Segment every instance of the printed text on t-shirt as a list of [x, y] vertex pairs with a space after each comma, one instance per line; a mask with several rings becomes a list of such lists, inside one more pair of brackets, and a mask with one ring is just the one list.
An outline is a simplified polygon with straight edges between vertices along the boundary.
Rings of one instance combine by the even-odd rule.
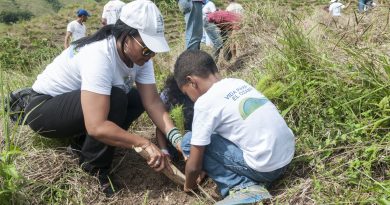
[[228, 100], [231, 99], [234, 101], [235, 101], [240, 98], [240, 96], [244, 95], [252, 90], [253, 88], [246, 85], [244, 85], [228, 93], [224, 98]]

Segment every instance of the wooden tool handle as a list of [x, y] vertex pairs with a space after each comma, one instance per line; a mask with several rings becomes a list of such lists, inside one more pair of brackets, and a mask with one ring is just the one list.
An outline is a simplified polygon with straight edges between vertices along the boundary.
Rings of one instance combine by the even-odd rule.
[[[169, 161], [168, 165], [172, 171], [172, 172], [170, 171], [168, 167], [165, 167], [162, 171], [165, 176], [166, 174], [166, 176], [177, 184], [180, 185], [184, 185], [185, 181], [185, 175], [171, 163]], [[146, 151], [140, 147], [134, 147], [134, 150], [141, 155], [144, 159], [149, 160], [150, 158], [150, 157], [147, 151]]]

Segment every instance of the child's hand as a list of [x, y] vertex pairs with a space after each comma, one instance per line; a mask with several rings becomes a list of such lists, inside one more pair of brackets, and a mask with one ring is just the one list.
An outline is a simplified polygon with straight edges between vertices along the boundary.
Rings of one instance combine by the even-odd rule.
[[184, 192], [188, 193], [192, 193], [193, 191], [194, 190], [198, 187], [197, 186], [193, 187], [187, 187], [185, 182], [184, 187]]
[[196, 181], [196, 183], [191, 185], [188, 184], [188, 181], [185, 182], [184, 187], [184, 192], [188, 193], [193, 191], [194, 190], [198, 188], [198, 185], [202, 183], [206, 177], [206, 172], [202, 171], [201, 172], [197, 178]]
[[203, 183], [201, 182], [204, 182], [206, 178], [207, 175], [206, 172], [202, 171], [201, 172], [198, 177], [196, 181], [196, 183], [199, 185]]

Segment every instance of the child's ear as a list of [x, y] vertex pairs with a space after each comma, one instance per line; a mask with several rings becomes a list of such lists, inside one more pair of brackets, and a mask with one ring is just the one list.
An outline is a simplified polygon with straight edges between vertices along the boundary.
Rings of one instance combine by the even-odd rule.
[[195, 83], [194, 82], [194, 80], [192, 76], [186, 76], [186, 81], [191, 84]]
[[185, 80], [186, 78], [186, 82], [187, 82], [191, 83], [192, 81], [192, 77], [190, 76], [186, 76]]
[[192, 88], [196, 88], [197, 87], [196, 80], [191, 76], [187, 76], [186, 79], [189, 84], [190, 82], [190, 84]]

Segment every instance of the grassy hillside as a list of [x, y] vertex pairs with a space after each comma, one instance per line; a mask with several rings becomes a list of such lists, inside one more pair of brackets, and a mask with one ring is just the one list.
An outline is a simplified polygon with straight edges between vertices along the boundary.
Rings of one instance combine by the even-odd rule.
[[39, 16], [49, 14], [55, 14], [58, 10], [58, 8], [61, 8], [68, 5], [75, 4], [81, 4], [81, 5], [85, 3], [96, 2], [93, 0], [30, 0], [26, 1], [22, 0], [0, 0], [0, 12], [4, 11], [21, 10], [26, 10], [31, 11], [34, 15], [35, 16]]
[[[238, 56], [229, 63], [221, 58], [218, 65], [224, 77], [237, 77], [246, 80], [273, 101], [283, 115], [296, 137], [296, 154], [285, 176], [269, 188], [274, 198], [267, 204], [390, 204], [390, 32], [389, 28], [390, 14], [385, 1], [369, 13], [357, 14], [354, 2], [344, 10], [342, 18], [332, 19], [323, 8], [329, 1], [245, 1], [245, 15], [241, 28], [228, 42], [237, 42]], [[212, 204], [214, 199], [201, 195], [190, 196], [182, 192], [182, 187], [178, 187], [163, 176], [150, 170], [144, 161], [131, 150], [118, 149], [113, 165], [115, 181], [123, 190], [113, 198], [108, 199], [99, 191], [97, 179], [86, 174], [80, 169], [75, 158], [66, 154], [66, 141], [50, 140], [33, 133], [28, 126], [18, 126], [10, 124], [2, 108], [1, 130], [0, 181], [0, 202], [5, 201], [16, 204]], [[71, 4], [52, 15], [38, 17], [31, 21], [9, 26], [0, 32], [0, 82], [3, 95], [11, 90], [31, 85], [40, 71], [61, 51], [65, 26], [72, 18], [79, 5]], [[154, 59], [157, 82], [160, 88], [176, 58], [184, 49], [184, 27], [183, 16], [177, 12], [177, 6], [173, 0], [158, 3], [166, 21], [166, 32], [171, 48], [170, 53], [158, 54]], [[135, 132], [152, 139], [154, 135], [154, 125], [143, 115], [130, 129]], [[91, 1], [82, 5], [94, 14], [100, 14], [102, 4]], [[87, 23], [88, 28], [93, 31], [99, 28], [99, 15], [93, 15]], [[209, 180], [204, 188], [213, 196], [215, 185]], [[206, 51], [211, 48], [202, 46]]]

